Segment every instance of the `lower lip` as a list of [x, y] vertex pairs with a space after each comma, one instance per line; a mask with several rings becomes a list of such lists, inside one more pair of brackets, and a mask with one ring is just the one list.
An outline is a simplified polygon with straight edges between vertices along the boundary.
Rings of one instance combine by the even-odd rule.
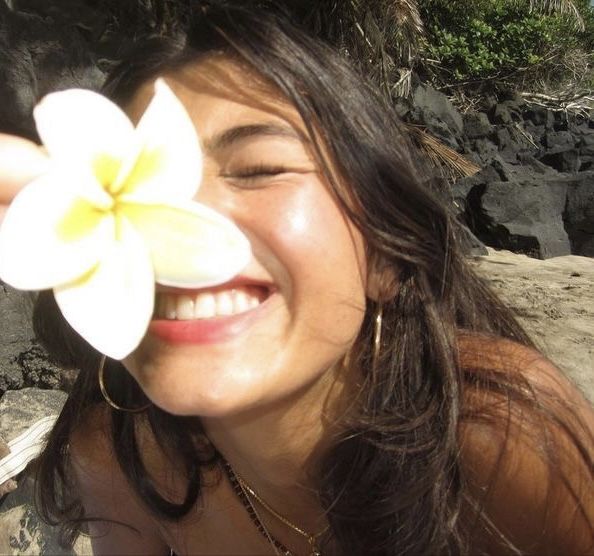
[[149, 333], [154, 336], [170, 344], [210, 344], [228, 341], [238, 336], [251, 326], [254, 321], [259, 318], [270, 299], [269, 297], [258, 306], [245, 312], [234, 315], [192, 320], [170, 320], [162, 319], [152, 320], [149, 326]]

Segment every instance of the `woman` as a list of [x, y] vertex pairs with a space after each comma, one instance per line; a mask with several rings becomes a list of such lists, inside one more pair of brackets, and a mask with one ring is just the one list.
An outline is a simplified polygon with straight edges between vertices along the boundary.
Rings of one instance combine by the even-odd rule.
[[[48, 293], [39, 296], [35, 317], [36, 330], [55, 358], [82, 370], [38, 464], [39, 504], [48, 519], [67, 523], [72, 534], [87, 527], [97, 554], [350, 554], [585, 554], [594, 549], [593, 453], [593, 412], [573, 386], [533, 346], [511, 315], [469, 269], [456, 245], [456, 226], [434, 193], [426, 189], [391, 108], [337, 54], [271, 12], [229, 6], [195, 10], [182, 37], [147, 41], [111, 74], [105, 89], [136, 120], [146, 107], [155, 77], [162, 76], [187, 108], [206, 148], [205, 174], [198, 198], [232, 219], [250, 239], [254, 256], [239, 281], [193, 292], [195, 305], [210, 295], [211, 311], [198, 319], [206, 333], [182, 344], [174, 337], [149, 333], [131, 357], [107, 363], [69, 329]], [[188, 307], [177, 291], [158, 291], [156, 320], [180, 320]], [[6, 168], [6, 197], [26, 179], [21, 172], [10, 181]], [[220, 309], [238, 294], [256, 306]]]

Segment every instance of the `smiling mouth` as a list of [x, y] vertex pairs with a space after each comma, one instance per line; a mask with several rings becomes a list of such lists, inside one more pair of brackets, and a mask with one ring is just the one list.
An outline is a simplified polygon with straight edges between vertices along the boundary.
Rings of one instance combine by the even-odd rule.
[[167, 291], [157, 291], [155, 301], [154, 319], [174, 320], [185, 321], [230, 316], [245, 313], [257, 307], [270, 296], [271, 290], [265, 286], [255, 285], [244, 285], [223, 289], [214, 289], [207, 291], [182, 293]]

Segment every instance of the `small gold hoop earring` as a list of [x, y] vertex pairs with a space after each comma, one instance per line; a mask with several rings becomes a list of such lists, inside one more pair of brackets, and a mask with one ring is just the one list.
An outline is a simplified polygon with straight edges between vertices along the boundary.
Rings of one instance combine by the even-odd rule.
[[144, 411], [151, 406], [151, 402], [145, 405], [138, 408], [125, 408], [117, 404], [112, 400], [107, 392], [104, 382], [104, 370], [106, 359], [106, 355], [102, 355], [99, 366], [98, 371], [98, 379], [100, 390], [106, 402], [113, 408], [117, 410], [132, 413], [139, 413]]
[[373, 362], [373, 368], [375, 369], [378, 360], [381, 347], [382, 326], [383, 312], [382, 307], [380, 307], [376, 315], [375, 321], [374, 334]]

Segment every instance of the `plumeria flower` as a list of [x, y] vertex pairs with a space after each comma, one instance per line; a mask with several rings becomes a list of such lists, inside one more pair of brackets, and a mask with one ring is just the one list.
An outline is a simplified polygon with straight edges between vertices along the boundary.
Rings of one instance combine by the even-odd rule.
[[49, 169], [21, 190], [8, 209], [0, 229], [0, 279], [19, 290], [53, 289], [58, 306], [72, 327], [96, 349], [115, 359], [122, 359], [136, 348], [146, 332], [153, 313], [155, 283], [184, 288], [200, 288], [226, 282], [240, 271], [251, 259], [250, 243], [233, 223], [215, 211], [194, 201], [202, 176], [202, 152], [194, 126], [183, 106], [163, 80], [155, 82], [155, 94], [136, 128], [121, 109], [103, 96], [87, 90], [73, 89], [47, 95], [35, 109], [34, 116], [39, 134], [50, 157]]

